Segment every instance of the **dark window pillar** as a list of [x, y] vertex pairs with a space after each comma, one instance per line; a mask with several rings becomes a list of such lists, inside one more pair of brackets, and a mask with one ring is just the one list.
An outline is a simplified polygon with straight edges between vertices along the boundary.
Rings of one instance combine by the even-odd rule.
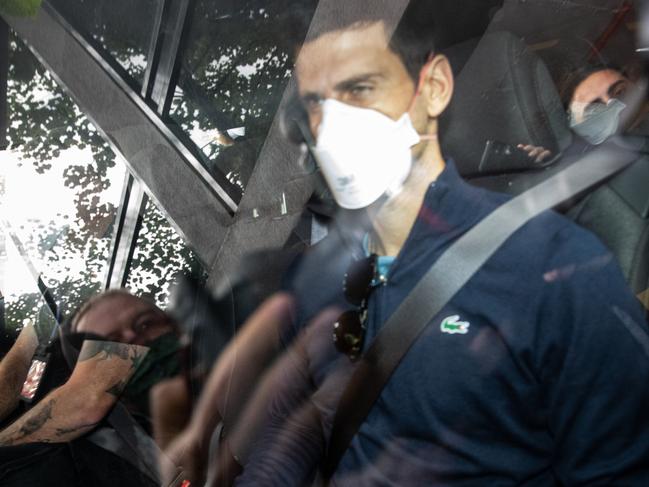
[[7, 85], [9, 62], [9, 27], [0, 16], [0, 150], [6, 149], [8, 145], [7, 132], [8, 123], [7, 106]]

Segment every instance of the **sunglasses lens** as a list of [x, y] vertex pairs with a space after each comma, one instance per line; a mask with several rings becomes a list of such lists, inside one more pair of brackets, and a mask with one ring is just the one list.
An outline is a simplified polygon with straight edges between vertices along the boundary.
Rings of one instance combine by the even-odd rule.
[[357, 358], [362, 348], [364, 333], [364, 328], [361, 322], [359, 311], [351, 310], [342, 314], [334, 325], [334, 333], [333, 335], [334, 343], [338, 351], [347, 355], [352, 359]]
[[374, 275], [376, 256], [372, 256], [353, 262], [345, 275], [344, 284], [344, 291], [346, 299], [352, 304], [360, 306], [362, 302], [370, 293], [372, 280]]

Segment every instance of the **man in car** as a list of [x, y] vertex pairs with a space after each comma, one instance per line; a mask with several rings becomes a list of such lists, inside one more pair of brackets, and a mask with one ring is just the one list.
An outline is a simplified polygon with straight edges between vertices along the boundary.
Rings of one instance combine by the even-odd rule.
[[[105, 452], [87, 439], [87, 434], [99, 428], [119, 398], [125, 400], [136, 417], [146, 413], [148, 390], [156, 380], [178, 372], [179, 364], [174, 355], [178, 348], [177, 325], [152, 303], [121, 290], [112, 290], [93, 298], [82, 307], [72, 320], [71, 335], [85, 334], [76, 362], [67, 380], [46, 394], [0, 432], [0, 484], [5, 485], [22, 485], [39, 477], [48, 479], [48, 485], [57, 485], [85, 478], [93, 474], [104, 475], [106, 483], [127, 471], [130, 478], [120, 478], [121, 482], [144, 482], [139, 473]], [[0, 364], [0, 398], [0, 415], [4, 418], [18, 406], [20, 393], [39, 341], [33, 326], [25, 326], [16, 343]], [[45, 372], [55, 374], [68, 364], [54, 363], [66, 360], [58, 347], [51, 350], [51, 362]], [[106, 473], [97, 465], [87, 463], [101, 457], [112, 466]], [[99, 467], [103, 472], [92, 472]]]
[[[515, 233], [441, 310], [403, 358], [343, 456], [331, 480], [331, 485], [646, 485], [649, 480], [649, 337], [640, 304], [629, 292], [614, 258], [595, 237], [553, 212], [543, 213]], [[347, 211], [327, 238], [305, 255], [292, 271], [291, 297], [277, 296], [260, 310], [266, 324], [273, 323], [272, 312], [284, 316], [291, 300], [295, 306], [293, 326], [279, 326], [286, 352], [248, 407], [259, 412], [271, 405], [266, 426], [256, 438], [237, 485], [308, 485], [323, 457], [341, 392], [358, 356], [366, 350], [389, 317], [424, 274], [457, 239], [506, 201], [507, 197], [469, 186], [460, 178], [450, 156], [443, 157], [437, 137], [438, 122], [453, 94], [453, 79], [447, 58], [434, 52], [435, 2], [413, 1], [392, 33], [389, 2], [346, 2], [312, 29], [299, 54], [296, 69], [298, 92], [309, 118], [303, 130], [315, 141], [312, 150], [339, 206]], [[230, 445], [236, 455], [241, 441], [250, 440], [251, 415], [245, 414], [238, 425], [230, 426]], [[370, 286], [354, 297], [350, 278], [367, 257], [370, 264]], [[356, 311], [362, 327], [340, 334], [343, 310]], [[212, 375], [221, 378], [230, 364], [225, 359]]]

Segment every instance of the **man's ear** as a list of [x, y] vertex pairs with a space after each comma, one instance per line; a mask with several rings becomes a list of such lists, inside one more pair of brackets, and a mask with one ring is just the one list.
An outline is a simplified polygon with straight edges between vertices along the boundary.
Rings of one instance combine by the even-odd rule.
[[450, 64], [446, 56], [439, 54], [431, 59], [424, 67], [422, 73], [422, 94], [425, 98], [426, 107], [428, 116], [432, 118], [438, 118], [444, 111], [450, 102], [453, 93], [454, 85], [454, 79]]

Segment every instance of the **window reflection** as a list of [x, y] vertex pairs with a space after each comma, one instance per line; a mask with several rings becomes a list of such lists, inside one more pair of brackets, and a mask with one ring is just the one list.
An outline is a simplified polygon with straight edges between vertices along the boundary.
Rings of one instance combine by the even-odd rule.
[[[8, 106], [10, 117], [8, 133], [9, 149], [3, 153], [0, 175], [5, 190], [1, 197], [3, 218], [23, 248], [25, 256], [41, 274], [60, 307], [63, 318], [101, 288], [104, 281], [114, 221], [125, 174], [124, 166], [116, 163], [114, 154], [79, 108], [55, 82], [51, 75], [15, 36], [10, 40], [10, 63], [8, 85]], [[22, 257], [16, 254], [16, 258], [7, 259], [5, 284], [12, 292], [5, 292], [13, 301], [8, 314], [15, 323], [21, 313], [28, 317], [33, 314], [36, 296], [31, 294], [35, 284], [33, 275], [18, 271], [15, 267]], [[6, 227], [4, 239], [7, 250], [11, 250]]]
[[139, 0], [135, 2], [127, 0], [52, 0], [53, 4], [65, 18], [89, 40], [98, 45], [106, 51], [110, 57], [114, 58], [129, 75], [141, 85], [147, 65], [149, 50], [155, 19], [155, 14], [159, 0]]
[[163, 307], [167, 304], [169, 296], [169, 288], [178, 272], [182, 272], [204, 282], [207, 275], [198, 257], [169, 223], [162, 213], [150, 199], [147, 203], [130, 268], [126, 287], [135, 294], [141, 296], [147, 296], [154, 299], [157, 305]]
[[240, 191], [244, 190], [273, 119], [291, 72], [289, 57], [292, 48], [283, 33], [287, 27], [284, 15], [297, 5], [313, 13], [317, 2], [289, 0], [270, 2], [266, 0], [256, 0], [244, 2], [213, 2], [204, 0], [196, 3], [192, 16], [188, 36], [181, 57], [181, 66], [170, 115], [200, 150], [210, 171], [223, 173]]
[[2, 298], [0, 298], [0, 309], [2, 322], [0, 341], [15, 337], [24, 326], [30, 323], [35, 324], [39, 335], [47, 340], [54, 329], [56, 321], [54, 315], [46, 303], [38, 288], [36, 280], [27, 267], [23, 258], [12, 243], [9, 236], [0, 227], [0, 246], [4, 246], [7, 252], [0, 264], [0, 271], [4, 277], [2, 281]]

